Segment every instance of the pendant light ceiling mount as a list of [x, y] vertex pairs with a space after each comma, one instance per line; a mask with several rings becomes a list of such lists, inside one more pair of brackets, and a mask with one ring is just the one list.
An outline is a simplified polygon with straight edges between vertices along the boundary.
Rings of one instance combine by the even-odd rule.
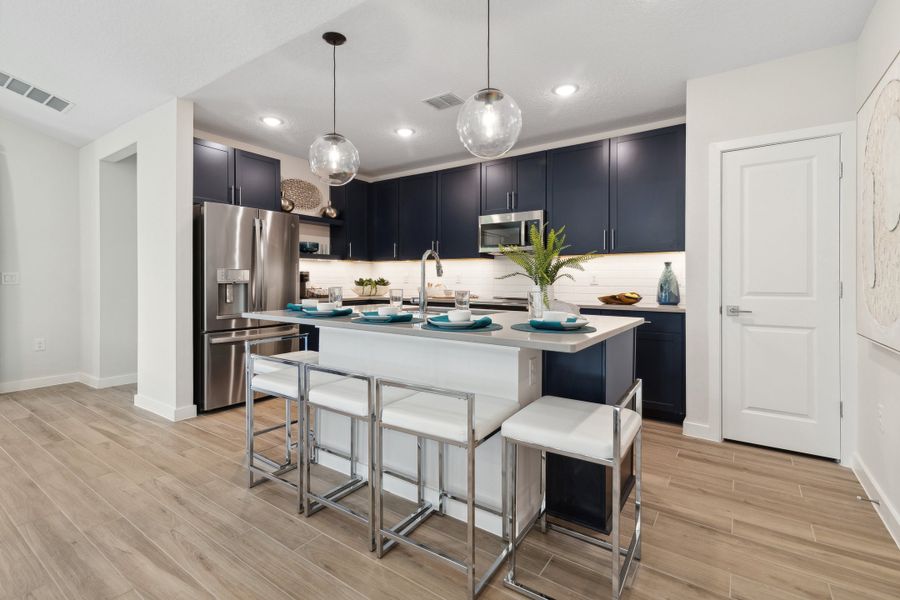
[[330, 186], [340, 186], [350, 182], [357, 175], [360, 161], [357, 149], [348, 139], [336, 131], [336, 47], [344, 44], [347, 40], [346, 36], [337, 32], [325, 32], [322, 37], [333, 48], [333, 68], [332, 72], [333, 86], [333, 119], [331, 132], [320, 136], [312, 143], [309, 149], [309, 160], [311, 171]]
[[473, 94], [465, 103], [460, 110], [457, 121], [457, 132], [462, 143], [471, 154], [481, 158], [496, 158], [508, 152], [515, 144], [521, 131], [522, 123], [522, 113], [513, 97], [491, 86], [490, 17], [490, 0], [487, 0], [487, 86]]

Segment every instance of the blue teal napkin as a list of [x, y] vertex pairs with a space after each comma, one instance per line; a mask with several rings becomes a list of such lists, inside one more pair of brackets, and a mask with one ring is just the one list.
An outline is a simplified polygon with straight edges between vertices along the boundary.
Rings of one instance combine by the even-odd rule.
[[[287, 310], [296, 311], [302, 311], [300, 312], [307, 310], [307, 308], [302, 306], [302, 305], [292, 303], [288, 303], [286, 307]], [[314, 306], [312, 310], [315, 310]]]
[[310, 315], [315, 315], [318, 313], [324, 316], [329, 316], [333, 317], [344, 316], [352, 314], [353, 310], [351, 307], [339, 308], [329, 313], [324, 312], [320, 313], [316, 307], [303, 307], [300, 305], [289, 303], [287, 305], [287, 310], [303, 312]]
[[376, 311], [367, 311], [362, 313], [363, 317], [377, 317], [382, 319], [387, 316], [391, 318], [386, 322], [406, 322], [412, 320], [414, 314], [410, 313], [404, 313], [392, 315], [381, 315]]
[[[492, 320], [489, 316], [484, 316], [472, 322], [472, 324], [464, 328], [460, 327], [459, 329], [477, 329], [486, 327], [492, 324]], [[429, 318], [429, 323], [435, 323], [439, 328], [441, 323], [446, 323], [450, 322], [447, 314]]]
[[[537, 329], [560, 330], [565, 330], [561, 323], [562, 322], [546, 321], [538, 319], [532, 319], [528, 322], [533, 328]], [[577, 317], [568, 317], [565, 323], [573, 323], [577, 321]]]

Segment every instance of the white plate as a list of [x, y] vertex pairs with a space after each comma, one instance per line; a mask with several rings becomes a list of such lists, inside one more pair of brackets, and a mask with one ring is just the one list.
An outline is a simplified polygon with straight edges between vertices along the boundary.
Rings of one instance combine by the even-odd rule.
[[[559, 323], [564, 330], [572, 330], [579, 329], [587, 325], [588, 321], [585, 319], [579, 319], [573, 322], [561, 322]], [[551, 328], [547, 328], [547, 330], [552, 330]], [[557, 323], [556, 321], [551, 323]], [[539, 327], [536, 328], [540, 329]]]
[[475, 324], [475, 320], [454, 322], [448, 321], [438, 321], [434, 322], [432, 318], [428, 318], [428, 323], [435, 327], [446, 329], [470, 328]]

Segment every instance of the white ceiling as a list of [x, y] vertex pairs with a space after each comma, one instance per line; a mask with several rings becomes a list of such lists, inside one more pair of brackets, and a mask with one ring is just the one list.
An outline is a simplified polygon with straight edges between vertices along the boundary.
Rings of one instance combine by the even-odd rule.
[[267, 52], [329, 20], [362, 0], [132, 0], [0, 0], [0, 70], [76, 104], [65, 115], [0, 88], [0, 115], [19, 120], [70, 143], [82, 145], [176, 96], [183, 96]]
[[[484, 86], [485, 0], [94, 0], [0, 0], [0, 69], [75, 103], [74, 109], [62, 115], [6, 90], [0, 90], [0, 115], [15, 117], [71, 143], [82, 144], [177, 95], [194, 99], [197, 128], [302, 157], [316, 135], [331, 129], [331, 54], [320, 35], [330, 29], [343, 32], [350, 40], [338, 50], [338, 128], [360, 148], [363, 174], [375, 175], [467, 157], [455, 133], [456, 108], [438, 112], [420, 100], [449, 90], [464, 98]], [[492, 83], [515, 97], [524, 112], [524, 126], [518, 145], [533, 145], [685, 114], [685, 80], [856, 39], [875, 0], [492, 0]], [[551, 95], [550, 88], [560, 82], [577, 82], [581, 91], [565, 100]], [[264, 127], [257, 119], [266, 113], [283, 117], [287, 125], [277, 130]], [[404, 141], [392, 133], [399, 126], [413, 127], [417, 135]]]

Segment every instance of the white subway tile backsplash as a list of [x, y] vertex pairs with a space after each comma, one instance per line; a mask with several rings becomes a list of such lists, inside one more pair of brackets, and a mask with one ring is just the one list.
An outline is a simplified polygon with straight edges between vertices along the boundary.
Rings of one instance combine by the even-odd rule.
[[[686, 305], [685, 252], [603, 255], [584, 265], [584, 271], [567, 270], [575, 280], [564, 278], [555, 285], [557, 298], [576, 303], [594, 303], [598, 296], [627, 291], [635, 291], [649, 300], [655, 299], [657, 283], [665, 261], [670, 261], [679, 281], [682, 301], [682, 305]], [[533, 283], [525, 277], [519, 276], [503, 279], [497, 277], [518, 270], [515, 265], [503, 257], [491, 259], [443, 260], [444, 276], [437, 279], [432, 263], [427, 266], [427, 281], [441, 284], [450, 289], [467, 289], [483, 298], [502, 296], [524, 296]], [[362, 277], [383, 277], [389, 280], [392, 288], [404, 288], [406, 295], [415, 295], [419, 284], [420, 266], [418, 261], [363, 262], [306, 260], [300, 259], [300, 271], [310, 271], [310, 285], [316, 287], [340, 285], [349, 290], [354, 279]]]

